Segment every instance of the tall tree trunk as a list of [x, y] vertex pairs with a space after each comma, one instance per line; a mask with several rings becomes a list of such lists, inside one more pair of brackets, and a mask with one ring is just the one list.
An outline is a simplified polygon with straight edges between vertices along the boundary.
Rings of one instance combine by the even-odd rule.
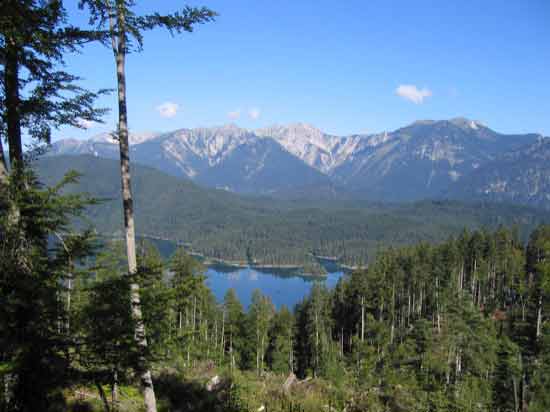
[[[67, 285], [66, 308], [66, 312], [65, 333], [68, 335], [70, 331], [70, 327], [71, 307], [71, 301], [73, 285], [73, 275], [72, 270], [71, 271], [68, 275], [67, 281]], [[72, 269], [72, 263], [70, 263], [70, 268]]]
[[17, 47], [11, 44], [10, 39], [7, 39], [8, 45], [6, 48], [4, 78], [7, 133], [9, 149], [10, 163], [12, 168], [22, 164], [23, 157], [21, 135], [21, 128], [19, 106], [20, 106], [19, 93], [19, 75], [18, 52]]
[[225, 357], [225, 312], [226, 311], [222, 312], [222, 319], [221, 338], [221, 361], [223, 364]]
[[119, 405], [118, 388], [118, 372], [116, 368], [115, 368], [113, 372], [113, 379], [111, 387], [111, 405], [112, 405], [111, 409], [113, 412], [117, 412], [119, 410], [118, 405]]
[[[19, 75], [18, 48], [11, 39], [6, 39], [7, 47], [6, 47], [4, 67], [4, 91], [5, 97], [4, 101], [6, 112], [7, 137], [9, 149], [10, 167], [12, 172], [16, 172], [14, 176], [17, 178], [21, 175], [18, 173], [23, 165], [23, 158], [21, 132], [20, 106], [19, 91], [20, 86], [19, 79]], [[20, 219], [20, 211], [18, 207], [14, 202], [10, 202], [8, 214], [8, 223], [15, 228], [19, 223]], [[0, 169], [6, 169], [5, 171], [0, 172], [0, 178], [2, 182], [7, 182], [7, 165], [4, 156], [2, 147], [2, 164]], [[24, 236], [19, 231], [19, 236]]]
[[[260, 343], [259, 328], [257, 323], [256, 328], [256, 365], [258, 377], [260, 374]], [[258, 319], [256, 322], [258, 323]]]
[[514, 396], [514, 412], [519, 412], [519, 402], [518, 395], [517, 380], [515, 376], [512, 377]]
[[316, 310], [315, 315], [315, 360], [314, 377], [316, 378], [317, 376], [319, 360], [318, 361], [319, 349], [319, 337], [318, 318], [318, 314]]
[[265, 335], [262, 335], [261, 341], [261, 345], [260, 362], [260, 375], [264, 368], [264, 361], [265, 353], [264, 349], [265, 341]]
[[361, 339], [362, 343], [364, 341], [365, 323], [365, 307], [364, 296], [362, 296], [361, 299]]
[[437, 321], [437, 331], [439, 335], [441, 332], [441, 319], [440, 314], [439, 295], [439, 279], [440, 278], [436, 277], [436, 301]]
[[541, 335], [542, 325], [542, 292], [540, 296], [539, 296], [537, 313], [536, 332], [536, 336], [537, 340]]
[[192, 333], [192, 339], [193, 343], [195, 339], [196, 323], [196, 296], [194, 296], [193, 313], [193, 321], [192, 328], [193, 326]]
[[[118, 133], [120, 152], [121, 180], [128, 265], [128, 273], [131, 279], [130, 289], [131, 295], [131, 306], [132, 316], [135, 325], [134, 336], [135, 341], [140, 351], [136, 372], [140, 378], [146, 412], [157, 412], [156, 400], [151, 373], [148, 367], [145, 355], [147, 348], [147, 342], [141, 309], [139, 285], [135, 280], [137, 269], [135, 230], [131, 184], [129, 148], [126, 95], [125, 60], [126, 55], [125, 32], [125, 17], [123, 8], [119, 7], [110, 14], [111, 35], [116, 62], [117, 74], [119, 119], [118, 120]], [[118, 34], [114, 28], [114, 21], [116, 15], [118, 25]]]
[[6, 159], [4, 153], [2, 137], [0, 135], [0, 185], [4, 185], [7, 184], [8, 174], [8, 168]]
[[103, 388], [100, 382], [99, 381], [95, 381], [95, 384], [103, 404], [105, 412], [110, 412], [111, 410], [107, 397]]
[[292, 333], [290, 333], [289, 336], [289, 372], [293, 372], [294, 361], [293, 360], [293, 348]]

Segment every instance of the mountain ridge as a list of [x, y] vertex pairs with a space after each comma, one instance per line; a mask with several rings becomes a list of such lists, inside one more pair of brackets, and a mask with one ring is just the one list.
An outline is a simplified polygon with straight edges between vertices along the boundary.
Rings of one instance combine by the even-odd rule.
[[[401, 128], [388, 132], [339, 136], [329, 134], [307, 123], [294, 123], [251, 130], [230, 124], [208, 128], [180, 129], [163, 133], [146, 133], [131, 135], [131, 155], [134, 162], [153, 167], [172, 175], [189, 179], [205, 185], [242, 193], [275, 195], [300, 191], [307, 187], [315, 192], [315, 185], [340, 187], [355, 196], [384, 201], [412, 201], [443, 196], [454, 186], [482, 166], [493, 161], [504, 154], [532, 144], [543, 137], [539, 134], [501, 134], [489, 128], [481, 122], [460, 117], [446, 120], [419, 120]], [[52, 144], [51, 154], [90, 154], [98, 157], [118, 158], [117, 142], [108, 138], [94, 138], [84, 141], [65, 139]]]

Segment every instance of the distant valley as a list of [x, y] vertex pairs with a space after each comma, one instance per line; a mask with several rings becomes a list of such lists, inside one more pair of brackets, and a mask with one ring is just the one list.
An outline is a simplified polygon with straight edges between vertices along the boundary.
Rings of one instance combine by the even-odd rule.
[[[516, 225], [523, 239], [538, 223], [550, 221], [550, 212], [528, 207], [485, 202], [467, 203], [456, 201], [426, 201], [398, 204], [386, 204], [362, 200], [344, 199], [282, 199], [242, 195], [226, 191], [202, 187], [188, 180], [174, 177], [153, 168], [135, 164], [132, 173], [135, 202], [136, 224], [139, 235], [183, 242], [190, 245], [194, 251], [213, 258], [244, 262], [249, 256], [259, 264], [272, 265], [316, 265], [310, 253], [341, 258], [342, 263], [349, 265], [364, 265], [383, 247], [410, 244], [421, 241], [439, 242], [453, 234], [458, 236], [464, 228], [496, 228], [502, 225]], [[41, 180], [48, 185], [58, 183], [69, 169], [79, 171], [82, 175], [78, 184], [67, 187], [69, 192], [84, 192], [104, 201], [89, 208], [80, 224], [94, 227], [101, 234], [117, 237], [123, 236], [119, 161], [87, 155], [75, 156], [45, 156], [34, 163]]]
[[[463, 118], [440, 121], [420, 121], [391, 132], [337, 136], [324, 133], [313, 126], [301, 123], [272, 127], [250, 131], [233, 125], [209, 128], [182, 129], [167, 133], [144, 133], [131, 135], [132, 160], [176, 177], [187, 178], [201, 185], [244, 194], [265, 195], [289, 199], [363, 199], [394, 202], [452, 198], [464, 200], [485, 200], [511, 202], [550, 209], [550, 170], [548, 159], [550, 155], [550, 139], [534, 133], [511, 135], [500, 134], [479, 122]], [[103, 134], [84, 141], [69, 138], [52, 144], [50, 155], [90, 155], [102, 158], [118, 159], [118, 146], [111, 136]]]

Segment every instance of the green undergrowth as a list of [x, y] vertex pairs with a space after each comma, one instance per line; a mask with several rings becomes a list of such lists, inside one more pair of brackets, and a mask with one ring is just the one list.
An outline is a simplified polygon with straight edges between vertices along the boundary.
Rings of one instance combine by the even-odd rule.
[[[217, 368], [205, 362], [190, 368], [181, 371], [174, 368], [164, 367], [155, 373], [155, 389], [159, 412], [176, 412], [180, 411], [199, 412], [239, 412], [252, 411], [297, 412], [342, 411], [347, 398], [353, 396], [349, 389], [344, 387], [336, 387], [326, 380], [309, 378], [294, 383], [287, 392], [283, 387], [287, 375], [266, 373], [259, 376], [254, 372]], [[76, 386], [66, 390], [67, 412], [102, 412], [106, 410], [95, 386]], [[120, 385], [119, 393], [118, 411], [143, 411], [142, 399], [138, 386]], [[215, 375], [221, 379], [211, 390], [207, 390], [207, 385]], [[104, 386], [104, 390], [111, 408], [111, 387]]]

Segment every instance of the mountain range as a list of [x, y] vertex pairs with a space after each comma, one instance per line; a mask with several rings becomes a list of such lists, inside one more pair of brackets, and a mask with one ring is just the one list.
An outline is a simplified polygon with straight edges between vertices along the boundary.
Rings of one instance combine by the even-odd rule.
[[[550, 170], [548, 159], [550, 155], [550, 140], [537, 133], [511, 135], [498, 133], [479, 122], [463, 118], [447, 120], [423, 120], [391, 132], [342, 136], [328, 134], [308, 124], [299, 123], [253, 130], [242, 129], [233, 124], [209, 128], [181, 129], [166, 133], [140, 133], [130, 135], [132, 160], [174, 176], [187, 178], [201, 185], [240, 193], [286, 197], [349, 197], [393, 202], [440, 198], [510, 201], [550, 209]], [[107, 133], [87, 140], [67, 139], [55, 142], [51, 149], [51, 155], [67, 155], [86, 154], [106, 158], [118, 158], [118, 143]]]

